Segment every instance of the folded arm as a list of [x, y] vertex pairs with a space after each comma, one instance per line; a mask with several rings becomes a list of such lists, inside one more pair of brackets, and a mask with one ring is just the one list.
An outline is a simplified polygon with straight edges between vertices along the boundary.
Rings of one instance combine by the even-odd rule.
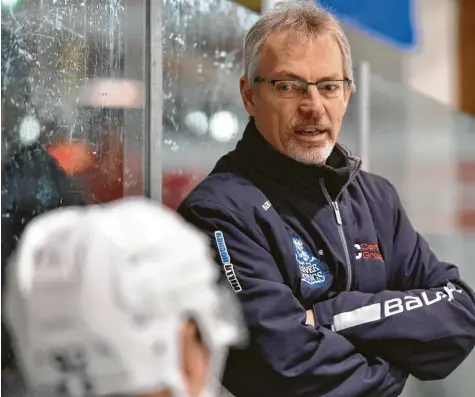
[[413, 228], [393, 187], [390, 185], [394, 213], [393, 224], [394, 231], [392, 252], [385, 259], [391, 271], [390, 290], [374, 294], [363, 293], [355, 291], [343, 292], [331, 299], [314, 305], [318, 323], [324, 325], [348, 339], [363, 353], [378, 355], [423, 380], [444, 378], [460, 365], [475, 346], [475, 299], [473, 291], [461, 279], [457, 268], [453, 265], [439, 261], [426, 242]]

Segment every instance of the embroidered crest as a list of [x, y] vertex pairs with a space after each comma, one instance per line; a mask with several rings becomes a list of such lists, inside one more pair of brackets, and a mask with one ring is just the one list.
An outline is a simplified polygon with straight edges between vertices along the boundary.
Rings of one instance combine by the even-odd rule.
[[322, 286], [327, 280], [328, 267], [323, 260], [323, 250], [318, 250], [318, 257], [315, 257], [309, 249], [304, 244], [301, 238], [297, 237], [292, 237], [292, 241], [293, 241], [296, 259], [302, 276], [302, 282], [311, 286]]

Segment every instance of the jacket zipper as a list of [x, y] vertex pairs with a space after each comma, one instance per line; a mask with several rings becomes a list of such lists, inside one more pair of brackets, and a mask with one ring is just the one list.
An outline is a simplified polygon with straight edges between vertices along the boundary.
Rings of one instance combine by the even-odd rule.
[[338, 233], [342, 244], [345, 256], [346, 264], [347, 281], [346, 286], [346, 291], [350, 291], [352, 283], [352, 269], [350, 257], [345, 235], [343, 227], [343, 223], [338, 203], [338, 200], [343, 191], [357, 176], [358, 172], [355, 172], [351, 178], [347, 182], [343, 187], [340, 192], [333, 202], [325, 186], [323, 179], [320, 179], [320, 183], [324, 194], [326, 199], [332, 207], [335, 215], [337, 226]]

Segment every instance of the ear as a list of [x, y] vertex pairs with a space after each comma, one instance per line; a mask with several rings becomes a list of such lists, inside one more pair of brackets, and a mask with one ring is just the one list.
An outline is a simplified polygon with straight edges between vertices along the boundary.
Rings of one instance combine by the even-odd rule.
[[205, 386], [209, 373], [209, 351], [199, 336], [198, 328], [195, 322], [188, 320], [183, 325], [181, 332], [181, 361], [182, 373], [189, 396], [198, 396]]
[[345, 108], [347, 108], [349, 101], [350, 98], [353, 91], [353, 89], [351, 85], [347, 88], [347, 89], [345, 93], [344, 104], [345, 102]]
[[240, 90], [244, 106], [250, 116], [256, 116], [256, 108], [254, 100], [255, 93], [255, 89], [249, 83], [248, 78], [244, 76], [240, 78]]

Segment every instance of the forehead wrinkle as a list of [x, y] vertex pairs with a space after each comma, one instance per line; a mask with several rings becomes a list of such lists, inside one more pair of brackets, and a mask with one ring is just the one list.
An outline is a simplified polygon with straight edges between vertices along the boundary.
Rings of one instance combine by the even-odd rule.
[[[285, 32], [272, 33], [264, 44], [261, 55], [259, 66], [260, 71], [264, 73], [276, 73], [289, 76], [295, 76], [302, 80], [305, 80], [303, 73], [299, 71], [297, 65], [302, 64], [306, 75], [308, 72], [309, 51], [316, 51], [309, 44], [318, 42], [321, 50], [317, 49], [316, 57], [321, 53], [321, 59], [315, 59], [315, 65], [320, 64], [323, 70], [321, 72], [322, 76], [333, 76], [338, 79], [343, 72], [343, 65], [344, 61], [336, 38], [327, 34], [315, 37], [303, 37], [299, 33]], [[334, 70], [326, 70], [324, 68], [333, 69], [332, 64], [336, 57], [341, 58], [341, 73]], [[335, 48], [339, 53], [335, 56]]]

